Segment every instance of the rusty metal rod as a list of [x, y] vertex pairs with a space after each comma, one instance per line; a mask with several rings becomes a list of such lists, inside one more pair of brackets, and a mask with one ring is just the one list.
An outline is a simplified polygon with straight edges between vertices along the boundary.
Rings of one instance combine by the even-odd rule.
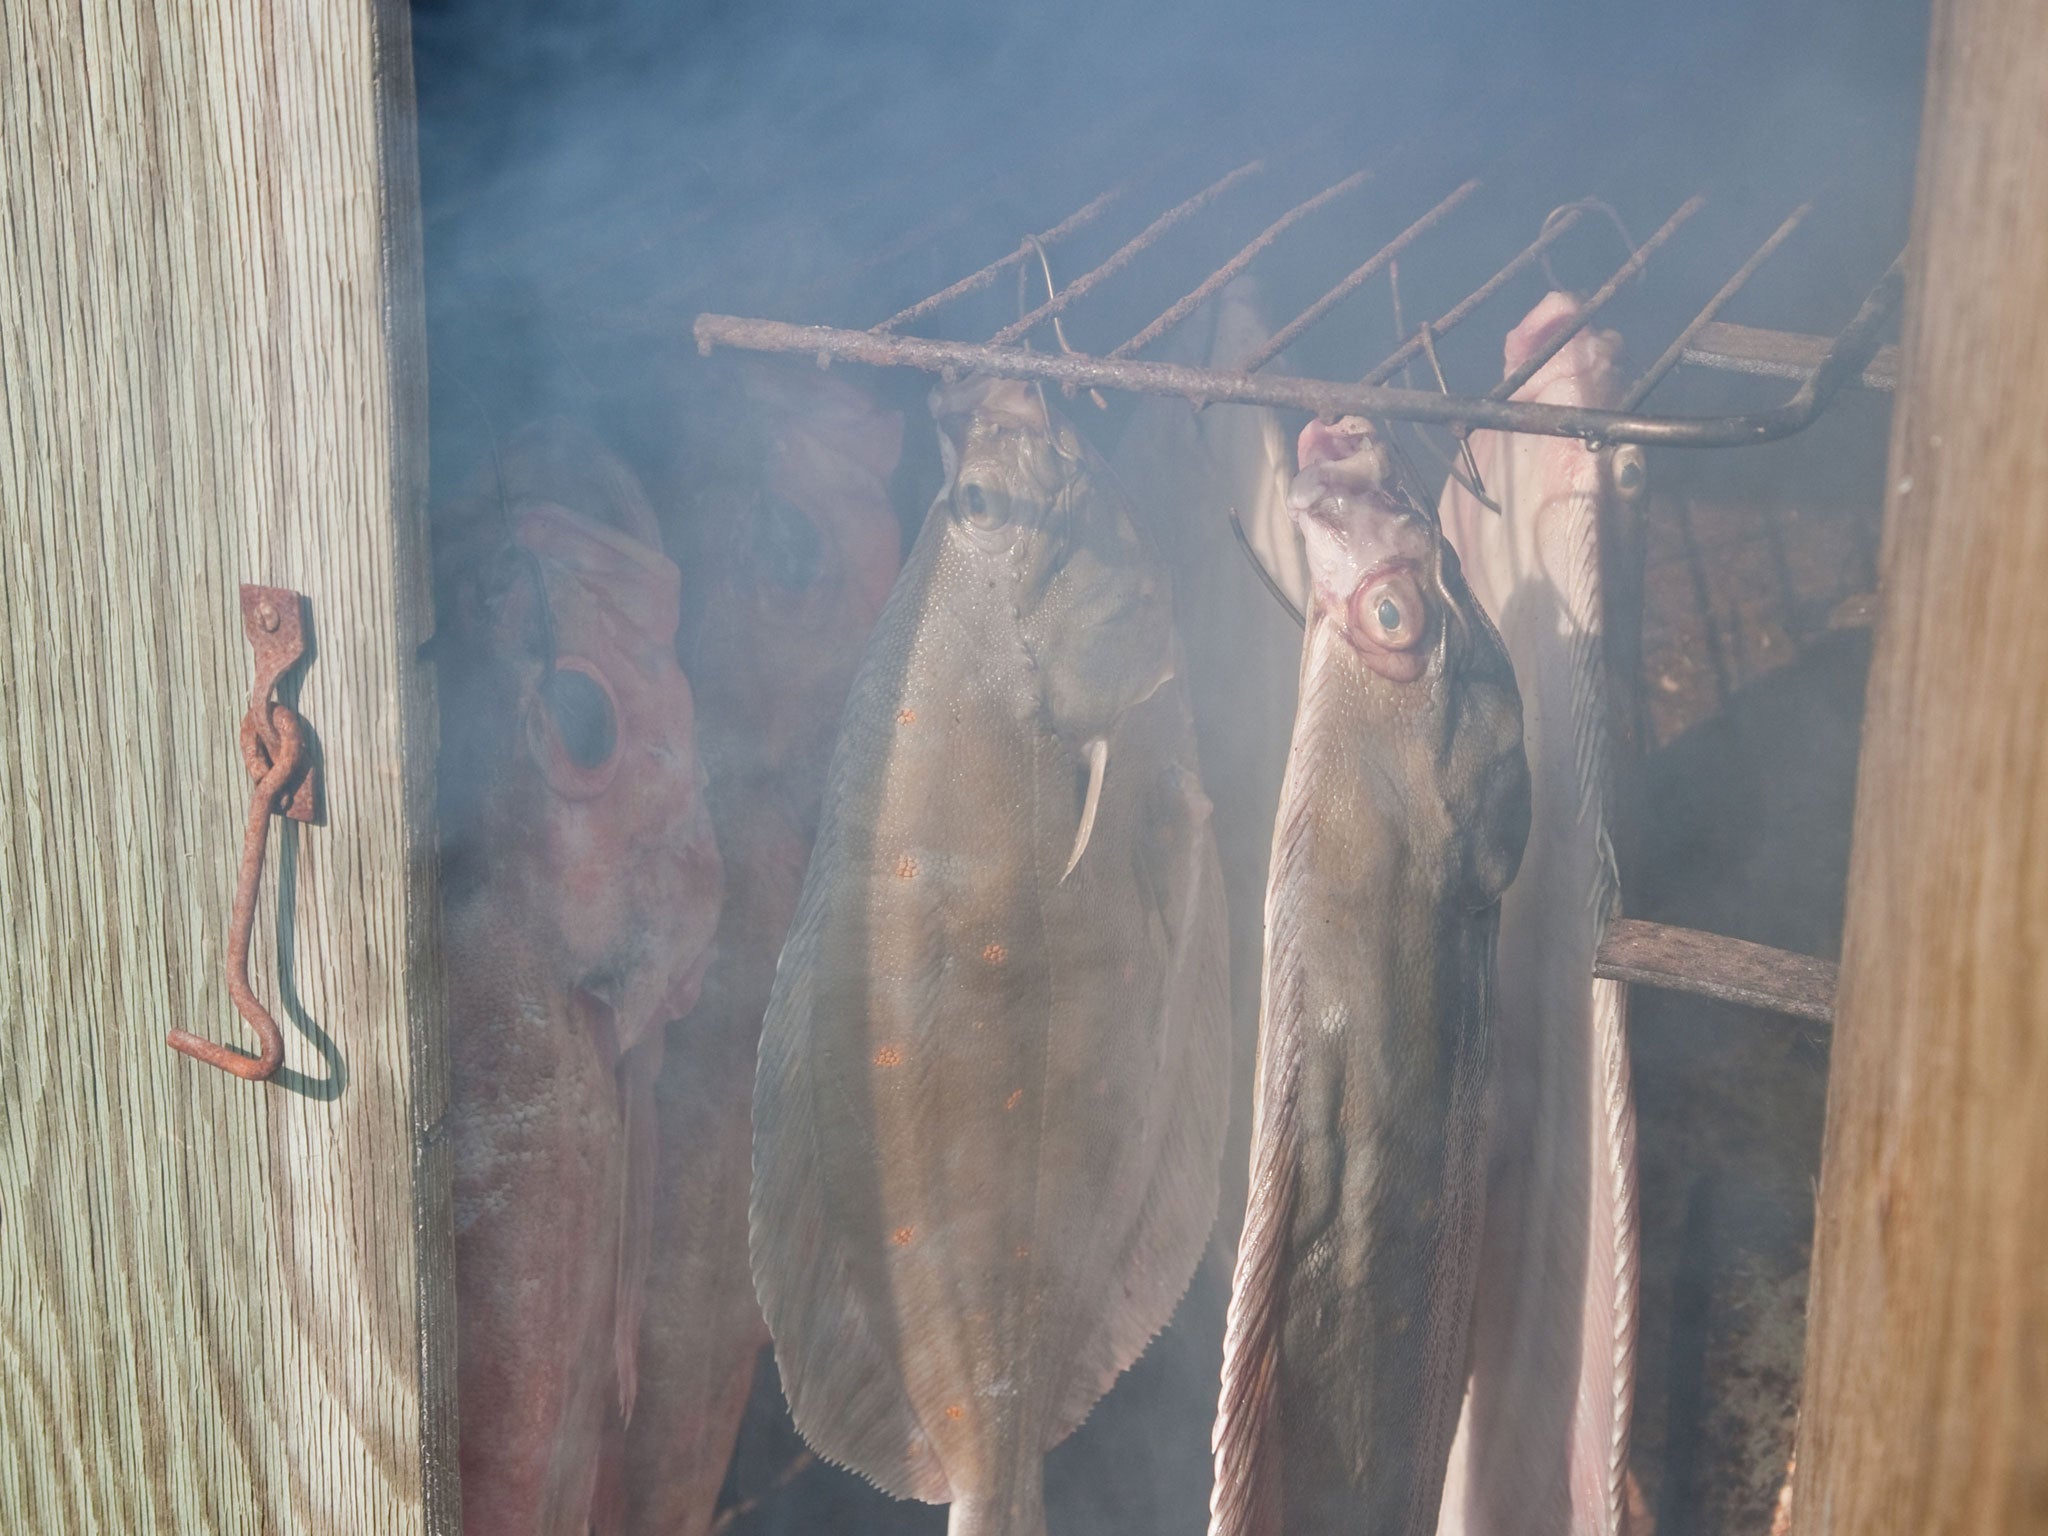
[[1593, 975], [1683, 992], [1827, 1023], [1832, 1021], [1838, 974], [1835, 963], [1706, 932], [1631, 919], [1610, 921], [1597, 949]]
[[1243, 366], [1246, 373], [1256, 372], [1295, 341], [1345, 297], [1371, 279], [1413, 241], [1431, 229], [1472, 194], [1481, 185], [1476, 178], [1463, 183], [1317, 300], [1266, 342]]
[[699, 315], [693, 330], [699, 351], [707, 355], [718, 345], [815, 357], [825, 366], [834, 358], [880, 366], [906, 366], [941, 374], [980, 371], [1000, 376], [1186, 398], [1193, 402], [1227, 402], [1300, 409], [1332, 417], [1347, 414], [1586, 439], [1593, 442], [1695, 447], [1741, 446], [1766, 442], [1798, 432], [1813, 421], [1846, 380], [1861, 370], [1875, 348], [1878, 330], [1897, 308], [1901, 286], [1896, 262], [1834, 344], [1824, 362], [1785, 403], [1758, 413], [1720, 417], [1670, 418], [1531, 402], [1464, 398], [1413, 390], [1275, 376], [1265, 377], [1168, 364], [1032, 352], [1021, 348], [949, 342], [712, 314]]
[[992, 336], [990, 346], [1003, 346], [1023, 336], [1044, 319], [1061, 312], [1103, 280], [1122, 269], [1171, 228], [1205, 208], [1237, 184], [1264, 169], [1264, 160], [1253, 160], [1232, 171], [1163, 214], [1101, 264], [1070, 283], [1036, 309]]
[[[1704, 327], [1687, 348], [1681, 360], [1687, 365], [1759, 376], [1798, 380], [1809, 375], [1825, 356], [1831, 344], [1829, 338], [1752, 327], [1716, 321]], [[1895, 343], [1879, 347], [1856, 380], [1865, 389], [1887, 393], [1896, 389], [1901, 351]]]
[[1423, 350], [1429, 338], [1440, 339], [1462, 322], [1528, 266], [1539, 260], [1547, 249], [1573, 227], [1586, 212], [1583, 207], [1573, 206], [1547, 224], [1537, 238], [1470, 295], [1410, 337], [1397, 350], [1365, 376], [1362, 382], [1368, 385], [1382, 384]]
[[1374, 173], [1374, 167], [1363, 168], [1289, 210], [1195, 288], [1134, 336], [1107, 354], [1111, 360], [1124, 358], [1150, 345], [1184, 322], [1200, 305], [1246, 268], [1296, 222], [1368, 181]]
[[1538, 371], [1564, 348], [1630, 280], [1640, 273], [1648, 261], [1705, 202], [1704, 194], [1697, 194], [1680, 206], [1579, 309], [1573, 321], [1487, 393], [1490, 400], [1507, 400], [1528, 383]]
[[1616, 407], [1621, 410], [1633, 410], [1678, 363], [1692, 341], [1761, 266], [1792, 234], [1813, 209], [1808, 201], [1798, 206], [1736, 271], [1632, 387]]
[[934, 311], [957, 298], [989, 286], [1004, 272], [1028, 259], [1033, 252], [1032, 239], [1046, 246], [1086, 226], [1128, 192], [1130, 183], [1124, 183], [1107, 190], [1054, 226], [1022, 241], [1016, 250], [895, 314], [872, 328], [873, 334], [885, 334], [900, 326]]

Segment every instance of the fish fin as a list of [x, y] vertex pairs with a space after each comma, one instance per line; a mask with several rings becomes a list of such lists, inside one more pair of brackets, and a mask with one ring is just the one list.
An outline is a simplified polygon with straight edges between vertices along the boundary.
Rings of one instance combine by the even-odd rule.
[[1048, 1447], [1078, 1426], [1125, 1368], [1140, 1355], [1170, 1318], [1192, 1278], [1215, 1222], [1230, 1087], [1228, 931], [1208, 800], [1192, 770], [1176, 764], [1158, 775], [1139, 850], [1142, 884], [1170, 949], [1161, 996], [1160, 1062], [1169, 1087], [1142, 1200], [1135, 1210], [1114, 1274], [1117, 1281], [1058, 1389]]
[[893, 1496], [942, 1503], [951, 1497], [950, 1482], [905, 1392], [893, 1318], [872, 1312], [856, 1258], [839, 1227], [817, 1134], [819, 1096], [828, 1089], [815, 1076], [812, 1032], [823, 929], [841, 886], [824, 872], [845, 855], [828, 795], [828, 811], [790, 933], [780, 958], [762, 1032], [756, 1078], [749, 1248], [755, 1290], [771, 1332], [783, 1390], [796, 1427], [819, 1457], [856, 1471]]
[[1209, 1536], [1277, 1536], [1281, 1522], [1282, 1451], [1280, 1425], [1281, 1349], [1285, 1318], [1286, 1258], [1296, 1190], [1301, 1054], [1299, 1039], [1266, 1036], [1262, 1043], [1249, 1198], [1238, 1249], [1226, 1326], [1220, 1397], [1212, 1434], [1214, 1473], [1210, 1505]]
[[637, 1360], [651, 1246], [652, 1212], [657, 1155], [653, 1093], [661, 1062], [662, 1035], [627, 1053], [621, 1062], [624, 1157], [620, 1180], [619, 1232], [614, 1301], [614, 1346], [621, 1421], [630, 1424], [637, 1393]]
[[1097, 816], [1108, 757], [1108, 743], [1106, 738], [1097, 738], [1087, 743], [1085, 750], [1089, 768], [1089, 777], [1078, 829], [1072, 852], [1060, 879], [1062, 883], [1078, 864], [1090, 841]]
[[1604, 1208], [1605, 1221], [1596, 1216], [1590, 1262], [1599, 1266], [1605, 1294], [1589, 1297], [1588, 1319], [1608, 1321], [1607, 1335], [1589, 1337], [1584, 1348], [1592, 1385], [1604, 1388], [1608, 1412], [1603, 1425], [1597, 1413], [1589, 1427], [1598, 1440], [1587, 1448], [1588, 1458], [1599, 1456], [1605, 1473], [1603, 1531], [1624, 1532], [1638, 1309], [1639, 1261], [1636, 1131], [1626, 1036], [1626, 985], [1618, 981], [1597, 978], [1593, 983], [1594, 1063], [1600, 1079], [1596, 1110], [1596, 1213]]

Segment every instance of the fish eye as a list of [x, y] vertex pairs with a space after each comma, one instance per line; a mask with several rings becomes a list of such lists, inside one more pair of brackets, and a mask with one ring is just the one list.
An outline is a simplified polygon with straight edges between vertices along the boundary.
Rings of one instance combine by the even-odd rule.
[[1629, 444], [1616, 449], [1612, 462], [1613, 479], [1617, 492], [1626, 499], [1632, 499], [1642, 491], [1646, 480], [1646, 467], [1642, 448]]
[[979, 481], [963, 482], [956, 492], [955, 502], [959, 515], [972, 527], [985, 532], [1000, 528], [1009, 521], [1007, 499], [999, 493], [992, 493]]
[[1381, 649], [1403, 651], [1419, 645], [1428, 627], [1428, 614], [1413, 573], [1399, 569], [1363, 587], [1350, 605], [1354, 633]]
[[603, 766], [612, 756], [617, 744], [617, 723], [610, 699], [594, 679], [585, 672], [571, 668], [561, 668], [553, 672], [541, 688], [541, 695], [567, 758], [579, 769], [592, 770]]

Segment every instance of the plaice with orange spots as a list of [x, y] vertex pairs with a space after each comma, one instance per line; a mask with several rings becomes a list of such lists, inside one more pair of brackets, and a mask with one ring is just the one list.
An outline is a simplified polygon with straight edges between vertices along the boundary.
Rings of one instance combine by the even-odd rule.
[[954, 1536], [1042, 1536], [1042, 1454], [1067, 1434], [1169, 1318], [1212, 1227], [1227, 1094], [1227, 943], [1217, 860], [1183, 687], [1168, 583], [1098, 460], [1032, 387], [974, 380], [933, 397], [947, 479], [860, 663], [826, 794], [822, 827], [764, 1025], [755, 1101], [752, 1267], [795, 1423], [815, 1450], [901, 1496], [951, 1503]]

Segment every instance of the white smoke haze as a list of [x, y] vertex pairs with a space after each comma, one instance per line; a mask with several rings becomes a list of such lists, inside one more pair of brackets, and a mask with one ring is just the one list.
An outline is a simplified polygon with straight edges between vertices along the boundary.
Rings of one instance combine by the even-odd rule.
[[[1065, 331], [1076, 348], [1101, 353], [1130, 336], [1286, 209], [1363, 165], [1381, 167], [1367, 186], [1303, 221], [1254, 268], [1265, 322], [1276, 327], [1469, 176], [1483, 183], [1398, 269], [1406, 324], [1446, 310], [1534, 236], [1550, 209], [1598, 196], [1637, 242], [1696, 191], [1709, 205], [1600, 317], [1622, 335], [1631, 379], [1797, 202], [1816, 211], [1722, 318], [1820, 335], [1844, 325], [1905, 237], [1927, 17], [1922, 0], [1582, 0], [1562, 5], [1065, 0], [995, 7], [934, 0], [416, 0], [413, 10], [423, 183], [434, 496], [445, 506], [500, 444], [533, 419], [564, 416], [592, 433], [639, 475], [682, 575], [685, 667], [699, 655], [710, 559], [735, 511], [762, 503], [777, 432], [730, 356], [698, 357], [689, 326], [704, 311], [864, 328], [993, 259], [1120, 183], [1124, 199], [1048, 254], [1060, 282], [1096, 264], [1166, 207], [1254, 158], [1267, 166], [1072, 310]], [[1852, 391], [1811, 431], [1771, 448], [1652, 454], [1633, 846], [1623, 871], [1628, 911], [1832, 958], [1839, 936], [1865, 639], [1827, 623], [1839, 601], [1873, 586], [1889, 398]], [[1644, 1266], [1634, 1469], [1662, 1534], [1766, 1528], [1791, 1438], [1827, 1044], [1825, 1029], [1639, 989], [1631, 1032], [1641, 1124]], [[1047, 1465], [1048, 1520], [1057, 1536], [1201, 1530], [1229, 1264], [1212, 1256], [1165, 1333]], [[776, 1486], [800, 1446], [764, 1367], [726, 1481], [734, 1532], [940, 1530], [944, 1509], [890, 1501], [848, 1473], [817, 1465]], [[1440, 346], [1453, 389], [1478, 395], [1499, 378], [1501, 339], [1552, 282], [1586, 293], [1627, 255], [1602, 211]], [[903, 421], [886, 488], [907, 547], [941, 479], [923, 376], [837, 365], [831, 374]], [[1352, 296], [1274, 365], [1276, 371], [1355, 380], [1397, 341], [1385, 277]], [[1773, 404], [1790, 386], [1681, 367], [1646, 408], [1704, 413]], [[907, 330], [977, 342], [1017, 316], [1018, 286], [1011, 275]], [[1127, 432], [1157, 425], [1130, 397], [1054, 401], [1112, 463]], [[1199, 355], [1217, 322], [1206, 314], [1148, 356]], [[723, 751], [710, 720], [699, 752]]]

